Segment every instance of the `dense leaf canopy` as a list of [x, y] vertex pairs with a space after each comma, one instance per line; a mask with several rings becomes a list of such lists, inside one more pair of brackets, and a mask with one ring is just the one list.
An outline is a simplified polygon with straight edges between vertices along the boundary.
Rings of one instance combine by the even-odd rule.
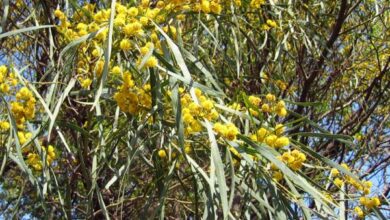
[[59, 219], [87, 218], [126, 219], [130, 218], [191, 219], [329, 219], [368, 218], [389, 219], [390, 103], [390, 2], [383, 0], [349, 0], [329, 1], [307, 0], [134, 0], [90, 1], [60, 0], [45, 1], [29, 0], [1, 0], [0, 59], [0, 218], [42, 218]]

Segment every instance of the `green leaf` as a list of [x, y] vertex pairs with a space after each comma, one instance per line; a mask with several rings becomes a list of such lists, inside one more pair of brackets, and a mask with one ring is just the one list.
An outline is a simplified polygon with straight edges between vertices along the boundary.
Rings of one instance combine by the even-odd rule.
[[15, 30], [11, 31], [1, 34], [0, 35], [0, 39], [11, 36], [16, 35], [22, 33], [28, 32], [41, 29], [54, 27], [54, 25], [39, 25], [41, 26], [36, 26], [25, 28]]

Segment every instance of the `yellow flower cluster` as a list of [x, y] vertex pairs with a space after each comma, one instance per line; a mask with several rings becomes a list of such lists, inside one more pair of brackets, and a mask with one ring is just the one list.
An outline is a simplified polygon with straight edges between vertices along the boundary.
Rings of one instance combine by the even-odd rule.
[[[53, 13], [59, 20], [58, 31], [63, 34], [62, 41], [64, 45], [87, 34], [96, 33], [93, 40], [81, 43], [78, 52], [83, 55], [78, 57], [77, 66], [77, 77], [82, 88], [89, 88], [94, 77], [101, 77], [104, 67], [103, 53], [104, 43], [106, 41], [108, 33], [107, 22], [110, 18], [111, 10], [109, 9], [95, 10], [95, 5], [91, 4], [86, 4], [69, 19], [66, 16], [62, 11], [57, 10]], [[155, 19], [160, 12], [160, 8], [149, 8], [149, 1], [143, 1], [138, 7], [128, 7], [118, 3], [116, 5], [114, 23], [114, 37], [113, 50], [118, 50], [128, 54], [138, 54], [136, 45], [138, 39], [144, 40], [147, 36], [144, 30], [150, 30], [151, 34], [150, 37], [152, 41], [145, 45], [154, 45], [155, 50], [159, 52], [161, 47], [159, 39], [155, 31], [149, 23], [150, 19]], [[143, 67], [155, 67], [157, 64], [157, 58], [151, 55], [145, 63]], [[143, 59], [145, 48], [142, 48], [137, 62], [140, 63]], [[113, 65], [111, 72], [115, 75], [117, 66]], [[113, 64], [110, 60], [108, 65]], [[93, 16], [86, 16], [87, 13]], [[114, 56], [112, 60], [116, 60]]]
[[[338, 169], [334, 168], [333, 167], [330, 171], [331, 177], [335, 177], [334, 181], [333, 182], [336, 186], [340, 188], [344, 183], [347, 183], [352, 186], [357, 190], [361, 192], [363, 196], [359, 199], [361, 205], [367, 209], [368, 210], [377, 207], [381, 205], [381, 203], [378, 197], [366, 197], [366, 195], [370, 194], [372, 185], [372, 181], [362, 181], [362, 183], [359, 182], [350, 176], [347, 176], [343, 177], [340, 173]], [[358, 217], [362, 218], [365, 214], [361, 207], [357, 206], [354, 209], [354, 210]], [[350, 169], [347, 164], [344, 163], [340, 165], [347, 170], [351, 170]]]
[[276, 97], [272, 94], [268, 93], [266, 96], [267, 103], [264, 103], [261, 107], [262, 111], [265, 113], [271, 113], [271, 112], [275, 113], [280, 117], [284, 117], [287, 115], [287, 111], [285, 107], [285, 102], [282, 100], [276, 102]]
[[[192, 11], [198, 12], [220, 14], [222, 10], [220, 0], [204, 0], [198, 1], [188, 0], [178, 1], [180, 0], [158, 1], [153, 3], [148, 0], [142, 0], [137, 5], [131, 6], [118, 3], [115, 6], [114, 29], [113, 38], [114, 36], [113, 50], [119, 50], [127, 54], [136, 54], [139, 47], [135, 46], [146, 41], [146, 45], [154, 44], [155, 52], [161, 52], [161, 46], [157, 31], [150, 21], [153, 21], [160, 24], [166, 21], [166, 25], [163, 29], [175, 39], [177, 31], [175, 27], [165, 20], [175, 13], [178, 20], [185, 20], [185, 13]], [[103, 69], [103, 65], [100, 59], [103, 53], [104, 43], [107, 39], [108, 31], [107, 23], [111, 16], [111, 9], [105, 9], [97, 10], [95, 4], [86, 4], [81, 8], [76, 10], [72, 17], [67, 17], [64, 12], [58, 9], [54, 11], [54, 15], [58, 20], [57, 30], [63, 35], [61, 41], [64, 45], [76, 39], [91, 33], [95, 33], [91, 42], [84, 42], [80, 44], [79, 51], [83, 56], [78, 57], [77, 73], [80, 84], [83, 88], [88, 88], [91, 84], [94, 73], [98, 78], [101, 74]], [[145, 63], [144, 67], [150, 68], [157, 66], [157, 58], [151, 55]], [[139, 52], [140, 55], [137, 60], [138, 64], [142, 61], [145, 54], [145, 46]]]
[[[249, 106], [249, 111], [251, 114], [252, 115], [257, 117], [258, 115], [259, 117], [259, 112], [258, 110], [260, 106], [262, 100], [259, 97], [251, 95], [251, 96], [248, 97], [248, 100], [252, 106], [250, 108]], [[232, 107], [234, 108], [232, 109], [237, 109], [237, 107], [241, 107], [236, 103], [234, 103]]]
[[167, 155], [165, 150], [163, 149], [162, 149], [158, 151], [158, 156], [161, 158], [165, 158]]
[[199, 11], [207, 14], [208, 13], [220, 14], [222, 10], [222, 6], [220, 5], [218, 0], [211, 0], [213, 1], [205, 0], [201, 0], [200, 3], [196, 3], [194, 7], [194, 11]]
[[[303, 153], [297, 150], [292, 150], [294, 151], [289, 151], [285, 152], [280, 156], [276, 157], [283, 162], [294, 171], [300, 170], [302, 168], [303, 164], [306, 160], [306, 155]], [[283, 179], [283, 173], [279, 170], [275, 164], [271, 164], [270, 168], [272, 172], [272, 176], [275, 181], [279, 181]]]
[[230, 123], [222, 124], [218, 122], [216, 123], [215, 123], [213, 128], [216, 133], [221, 136], [227, 139], [228, 140], [232, 141], [236, 139], [236, 136], [240, 133], [238, 128], [232, 123]]
[[[24, 144], [32, 137], [32, 133], [24, 131], [25, 129], [25, 123], [35, 117], [35, 107], [36, 101], [31, 91], [27, 87], [23, 87], [18, 90], [17, 89], [18, 80], [16, 79], [16, 75], [8, 70], [7, 66], [1, 64], [0, 69], [0, 93], [3, 93], [9, 95], [11, 90], [16, 92], [15, 96], [15, 100], [11, 102], [11, 111], [16, 123], [18, 129], [17, 136], [20, 144]], [[4, 132], [9, 130], [11, 126], [8, 121], [0, 121], [0, 131]]]
[[289, 145], [289, 141], [288, 137], [282, 136], [281, 136], [286, 128], [281, 124], [277, 124], [273, 130], [274, 131], [267, 130], [267, 129], [263, 127], [257, 130], [256, 134], [253, 134], [249, 137], [254, 141], [256, 141], [262, 143], [266, 143], [268, 146], [276, 148], [281, 148]]
[[362, 197], [359, 199], [361, 206], [362, 204], [365, 208], [370, 209], [377, 207], [381, 205], [381, 202], [378, 197], [374, 197], [370, 198], [366, 197]]
[[17, 136], [18, 134], [19, 143], [22, 145], [26, 143], [30, 138], [31, 140], [32, 134], [31, 132], [18, 131]]
[[[361, 192], [365, 195], [367, 195], [371, 192], [372, 182], [370, 181], [363, 181], [362, 184], [360, 183], [350, 176], [345, 176], [344, 178], [336, 168], [332, 168], [330, 172], [331, 176], [335, 178], [333, 182], [336, 186], [341, 187], [344, 183], [345, 182], [352, 186], [357, 190]], [[343, 163], [340, 165], [347, 170], [351, 170], [350, 169], [347, 164]]]
[[26, 87], [23, 87], [16, 93], [15, 98], [16, 96], [16, 101], [11, 102], [11, 110], [16, 121], [17, 127], [22, 130], [24, 129], [25, 125], [24, 123], [28, 120], [34, 119], [35, 115], [35, 107], [36, 101], [31, 91]]
[[0, 93], [8, 94], [10, 91], [11, 86], [16, 86], [18, 82], [14, 73], [9, 73], [8, 69], [5, 65], [1, 65], [0, 68]]
[[8, 131], [10, 129], [10, 125], [8, 121], [0, 121], [0, 130], [1, 132]]
[[304, 163], [306, 160], [306, 155], [303, 153], [297, 150], [293, 150], [292, 152], [285, 152], [280, 156], [278, 156], [278, 159], [282, 161], [293, 170], [295, 171], [300, 170], [303, 165], [303, 161]]
[[364, 213], [362, 209], [358, 206], [357, 205], [354, 209], [354, 211], [357, 215], [359, 218], [363, 218], [364, 217]]
[[[147, 42], [144, 46], [140, 48], [140, 53], [142, 56], [138, 59], [137, 64], [140, 65], [142, 60], [143, 60], [143, 56], [147, 55], [152, 49], [153, 51], [154, 45], [152, 42]], [[144, 65], [144, 67], [152, 68], [157, 66], [158, 62], [157, 58], [154, 56], [150, 56], [146, 61]], [[159, 48], [161, 47], [158, 41], [154, 41], [157, 43], [158, 43]]]
[[262, 29], [266, 31], [270, 30], [272, 28], [276, 28], [278, 26], [275, 21], [268, 19], [267, 19], [265, 24], [262, 25]]
[[193, 134], [202, 131], [202, 126], [200, 122], [204, 119], [211, 121], [217, 119], [219, 116], [219, 114], [215, 108], [213, 100], [208, 98], [204, 95], [203, 95], [201, 90], [197, 88], [194, 89], [197, 98], [199, 102], [199, 105], [193, 101], [191, 97], [188, 93], [184, 93], [184, 89], [180, 88], [180, 93], [183, 94], [181, 98], [182, 112], [182, 116], [185, 127], [185, 134]]
[[[43, 167], [42, 161], [37, 153], [29, 153], [27, 156], [27, 164], [34, 168], [37, 171], [41, 171]], [[54, 160], [56, 159], [56, 155], [54, 147], [51, 145], [50, 144], [47, 148], [46, 164], [49, 165], [51, 165]], [[45, 146], [44, 148], [43, 146], [42, 149], [45, 153], [46, 149]]]
[[[368, 213], [372, 208], [379, 207], [381, 204], [381, 202], [379, 198], [377, 197], [367, 198], [369, 197], [362, 197], [359, 199], [360, 203], [366, 211]], [[361, 207], [357, 206], [354, 209], [354, 211], [359, 218], [363, 218], [365, 215], [365, 213]]]
[[123, 82], [118, 91], [114, 94], [114, 98], [118, 105], [120, 109], [124, 112], [129, 113], [135, 116], [140, 110], [145, 109], [150, 109], [152, 106], [152, 99], [150, 93], [151, 88], [149, 84], [145, 84], [142, 88], [136, 86], [134, 81], [131, 75], [128, 71], [123, 74]]
[[258, 9], [263, 5], [265, 4], [265, 0], [251, 0], [250, 5], [250, 7], [254, 9]]
[[283, 91], [287, 89], [287, 83], [286, 83], [281, 80], [277, 80], [276, 82], [276, 86], [282, 91]]
[[[282, 100], [277, 101], [275, 95], [269, 93], [265, 96], [265, 100], [264, 101], [260, 98], [252, 95], [248, 97], [248, 100], [250, 104], [248, 110], [251, 115], [256, 117], [259, 116], [259, 113], [262, 112], [271, 116], [271, 113], [274, 113], [280, 117], [285, 117], [287, 114], [286, 105], [285, 107], [285, 102]], [[244, 107], [242, 107], [240, 103], [232, 103], [229, 107], [234, 110], [239, 111], [244, 111], [247, 109]]]

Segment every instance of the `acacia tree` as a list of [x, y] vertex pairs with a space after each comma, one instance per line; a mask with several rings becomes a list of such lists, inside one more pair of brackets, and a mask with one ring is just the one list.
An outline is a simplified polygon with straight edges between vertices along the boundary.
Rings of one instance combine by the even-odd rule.
[[217, 218], [232, 219], [363, 218], [367, 216], [385, 219], [390, 217], [388, 210], [389, 187], [388, 172], [389, 155], [390, 19], [388, 2], [379, 0], [337, 1], [193, 0], [147, 1], [53, 1], [3, 0], [1, 4], [0, 94], [1, 202], [2, 217], [71, 218]]

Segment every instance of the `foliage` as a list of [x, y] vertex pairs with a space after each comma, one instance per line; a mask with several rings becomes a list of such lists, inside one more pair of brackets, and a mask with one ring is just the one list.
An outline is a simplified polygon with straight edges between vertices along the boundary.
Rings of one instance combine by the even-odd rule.
[[91, 1], [57, 0], [53, 1], [3, 0], [0, 40], [0, 104], [1, 210], [5, 218], [35, 217], [40, 218], [137, 218], [284, 219], [313, 218], [336, 219], [375, 217], [383, 219], [389, 218], [389, 176], [390, 108], [390, 26], [389, 2], [380, 0], [338, 1], [245, 0]]

